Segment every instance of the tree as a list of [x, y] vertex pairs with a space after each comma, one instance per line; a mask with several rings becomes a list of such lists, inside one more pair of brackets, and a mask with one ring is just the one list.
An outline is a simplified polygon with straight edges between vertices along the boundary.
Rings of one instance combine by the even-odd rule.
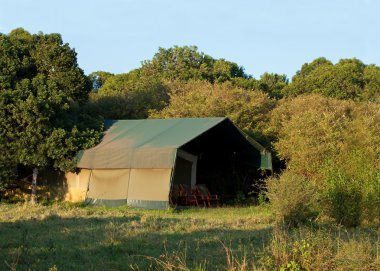
[[98, 72], [93, 72], [87, 76], [89, 77], [89, 78], [92, 83], [92, 89], [95, 93], [96, 92], [103, 86], [107, 79], [115, 75], [113, 74], [108, 72], [102, 71], [96, 71]]
[[301, 70], [297, 71], [295, 76], [293, 77], [293, 81], [295, 81], [300, 78], [305, 78], [311, 74], [312, 72], [321, 67], [328, 66], [333, 66], [333, 63], [325, 58], [323, 57], [321, 57], [314, 60], [310, 63], [306, 63], [302, 65]]
[[224, 59], [219, 59], [214, 62], [213, 66], [212, 77], [212, 81], [219, 83], [226, 82], [224, 81], [229, 81], [233, 78], [245, 78], [247, 77], [244, 72], [244, 69], [236, 64], [236, 63], [231, 62]]
[[287, 96], [294, 96], [306, 93], [311, 93], [320, 94], [324, 96], [342, 99], [347, 99], [363, 101], [375, 101], [380, 94], [379, 82], [379, 73], [376, 66], [370, 65], [368, 66], [359, 60], [354, 58], [352, 59], [341, 59], [338, 63], [334, 65], [329, 61], [324, 58], [319, 58], [308, 64], [304, 64], [301, 69], [293, 78], [291, 83], [283, 89], [284, 95]]
[[83, 102], [87, 100], [89, 91], [91, 88], [91, 83], [88, 78], [84, 75], [83, 70], [79, 68], [77, 63], [76, 52], [70, 48], [68, 43], [63, 43], [61, 36], [58, 34], [45, 35], [41, 34], [33, 36], [33, 48], [31, 51], [31, 55], [37, 74], [41, 74], [47, 77], [49, 84], [54, 84], [57, 90], [64, 93], [67, 98], [79, 102]]
[[154, 75], [160, 78], [168, 80], [179, 80], [186, 81], [191, 79], [200, 80], [206, 80], [212, 82], [222, 82], [236, 78], [247, 78], [248, 76], [244, 73], [244, 69], [235, 63], [221, 59], [217, 60], [201, 52], [199, 52], [197, 46], [175, 46], [167, 49], [160, 47], [158, 51], [151, 60], [144, 61], [141, 68], [141, 73], [149, 76]]
[[283, 89], [287, 86], [289, 81], [285, 74], [281, 75], [272, 73], [269, 73], [265, 72], [256, 83], [256, 88], [266, 93], [268, 93], [269, 96], [273, 98], [279, 99], [283, 97], [283, 92], [282, 94]]
[[[98, 139], [100, 126], [93, 124], [97, 129], [82, 128], [87, 125], [76, 121], [85, 120], [87, 116], [76, 116], [73, 120], [72, 115], [78, 105], [82, 105], [86, 102], [91, 86], [90, 82], [78, 66], [75, 52], [68, 44], [63, 42], [60, 34], [42, 34], [33, 35], [22, 29], [15, 29], [8, 35], [0, 35], [0, 63], [2, 68], [0, 72], [0, 114], [2, 121], [0, 125], [0, 141], [3, 152], [1, 156], [9, 159], [6, 166], [13, 169], [12, 175], [1, 167], [0, 177], [2, 182], [17, 175], [17, 166], [22, 165], [28, 169], [36, 168], [41, 169], [51, 166], [60, 170], [73, 170], [75, 163], [72, 158], [78, 150], [94, 145]], [[3, 159], [0, 159], [0, 165], [4, 165]]]
[[374, 102], [380, 103], [380, 67], [373, 65], [369, 65], [365, 67], [364, 72], [363, 78], [364, 80], [364, 90], [361, 97], [361, 100], [366, 100]]
[[175, 79], [184, 80], [188, 80], [192, 78], [199, 79], [206, 79], [209, 75], [209, 71], [212, 70], [212, 63], [214, 60], [210, 57], [198, 51], [197, 46], [183, 46], [185, 47], [174, 46], [174, 47], [167, 49], [160, 47], [158, 51], [154, 56], [152, 60], [144, 61], [141, 68], [146, 75], [156, 75], [162, 78], [174, 80]]
[[99, 89], [98, 93], [91, 95], [92, 105], [87, 108], [91, 113], [92, 115], [96, 114], [108, 119], [123, 119], [128, 118], [132, 119], [137, 118], [147, 118], [150, 110], [160, 110], [168, 104], [169, 98], [166, 87], [162, 80], [156, 76], [153, 75], [147, 76], [143, 74], [139, 68], [126, 74], [119, 74], [108, 78], [104, 85]]

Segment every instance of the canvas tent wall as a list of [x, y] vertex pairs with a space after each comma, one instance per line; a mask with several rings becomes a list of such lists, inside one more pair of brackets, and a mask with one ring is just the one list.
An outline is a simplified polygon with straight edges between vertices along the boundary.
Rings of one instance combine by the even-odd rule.
[[[198, 159], [202, 154], [202, 150], [212, 146], [211, 150], [224, 149], [228, 146], [228, 151], [246, 152], [249, 163], [257, 167], [271, 169], [271, 156], [262, 146], [236, 128], [228, 118], [189, 118], [185, 119], [166, 119], [124, 120], [107, 122], [108, 128], [101, 143], [93, 148], [79, 153], [77, 167], [82, 170], [78, 175], [80, 179], [87, 179], [87, 191], [81, 195], [89, 203], [101, 203], [112, 205], [126, 203], [131, 206], [150, 208], [166, 208], [169, 204], [169, 196], [171, 184], [179, 178], [192, 184], [196, 182], [196, 171]], [[75, 188], [69, 185], [69, 192]]]

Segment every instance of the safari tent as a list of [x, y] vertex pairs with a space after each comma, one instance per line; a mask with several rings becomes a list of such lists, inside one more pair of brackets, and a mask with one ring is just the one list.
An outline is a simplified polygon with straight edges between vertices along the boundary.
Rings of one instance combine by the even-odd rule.
[[85, 200], [89, 204], [119, 205], [124, 204], [134, 207], [160, 209], [169, 207], [169, 196], [171, 187], [175, 184], [183, 184], [194, 185], [198, 183], [206, 183], [212, 190], [233, 189], [234, 185], [229, 177], [231, 172], [241, 166], [258, 169], [272, 169], [271, 155], [264, 147], [238, 129], [228, 118], [220, 117], [216, 118], [195, 118], [161, 119], [127, 120], [107, 121], [105, 125], [106, 131], [100, 144], [93, 148], [82, 151], [78, 154], [78, 174], [70, 173], [66, 175], [68, 192], [66, 196], [66, 200], [75, 201]]

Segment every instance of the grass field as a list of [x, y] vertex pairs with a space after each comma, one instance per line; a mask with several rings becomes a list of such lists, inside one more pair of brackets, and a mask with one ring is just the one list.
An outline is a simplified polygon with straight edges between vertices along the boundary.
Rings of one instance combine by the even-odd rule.
[[380, 270], [380, 229], [378, 225], [351, 229], [347, 229], [328, 223], [315, 223], [291, 230], [282, 228], [275, 223], [269, 206], [253, 207], [152, 211], [126, 208], [87, 207], [78, 205], [57, 203], [47, 206], [37, 205], [9, 204], [1, 203], [0, 208], [0, 270], [281, 270]]

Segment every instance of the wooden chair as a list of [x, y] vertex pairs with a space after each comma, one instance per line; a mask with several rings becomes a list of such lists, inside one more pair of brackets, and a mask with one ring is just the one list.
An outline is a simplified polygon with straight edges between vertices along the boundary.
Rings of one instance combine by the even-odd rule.
[[217, 208], [219, 205], [219, 198], [217, 194], [211, 194], [206, 185], [204, 184], [196, 184], [195, 187], [196, 193], [201, 196], [204, 203], [207, 204], [208, 207], [212, 207], [211, 206], [214, 202]]
[[190, 185], [184, 184], [180, 184], [180, 191], [181, 189], [180, 196], [181, 200], [184, 205], [188, 205], [199, 206], [198, 198], [197, 196], [192, 189]]

